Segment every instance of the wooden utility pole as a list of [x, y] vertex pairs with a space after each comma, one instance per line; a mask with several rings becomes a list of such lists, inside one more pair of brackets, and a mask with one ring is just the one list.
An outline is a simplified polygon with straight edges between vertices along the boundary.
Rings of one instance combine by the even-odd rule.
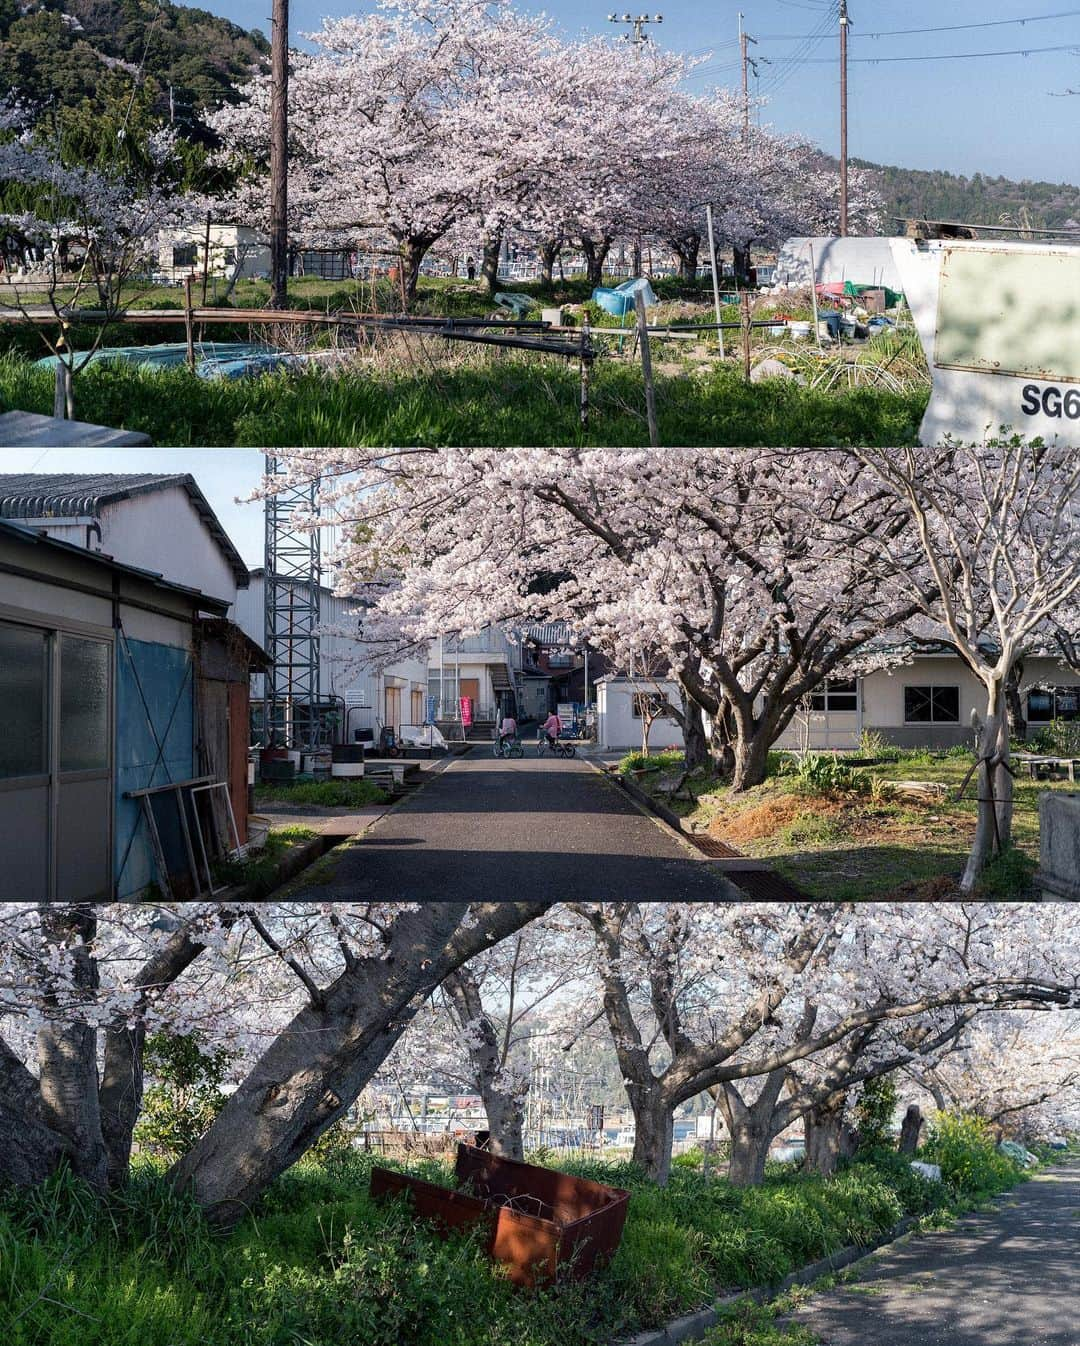
[[756, 62], [751, 61], [749, 54], [749, 44], [757, 45], [757, 40], [749, 36], [742, 26], [743, 15], [741, 11], [738, 16], [739, 22], [739, 35], [742, 77], [742, 91], [744, 122], [744, 137], [749, 140], [750, 126], [750, 110], [749, 73], [752, 65], [757, 74]]
[[270, 153], [270, 256], [271, 285], [270, 308], [287, 307], [288, 255], [288, 231], [287, 218], [288, 196], [288, 43], [289, 25], [288, 0], [273, 0], [271, 46]]
[[185, 296], [185, 325], [188, 368], [194, 372], [196, 363], [195, 356], [193, 322], [192, 285], [193, 276], [190, 272], [185, 278], [184, 284]]
[[720, 285], [719, 268], [715, 244], [712, 205], [707, 203], [706, 210], [707, 230], [715, 314], [719, 347], [721, 357], [725, 357], [725, 348], [722, 321], [723, 323], [720, 295]]
[[840, 0], [840, 86], [841, 108], [840, 143], [840, 235], [845, 238], [849, 232], [848, 132], [848, 43], [850, 23], [847, 0]]

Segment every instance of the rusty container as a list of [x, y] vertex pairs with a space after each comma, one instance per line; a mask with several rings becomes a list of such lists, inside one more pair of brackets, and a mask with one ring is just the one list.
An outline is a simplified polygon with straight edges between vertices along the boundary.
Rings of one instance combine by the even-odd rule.
[[612, 1256], [621, 1241], [629, 1200], [629, 1192], [534, 1165], [502, 1158], [463, 1143], [457, 1149], [456, 1172], [461, 1189], [451, 1190], [408, 1175], [376, 1167], [372, 1170], [370, 1191], [377, 1200], [408, 1192], [419, 1217], [432, 1220], [446, 1232], [477, 1224], [488, 1226], [487, 1251], [492, 1258], [505, 1266], [510, 1280], [516, 1285], [530, 1287], [561, 1274], [583, 1279]]

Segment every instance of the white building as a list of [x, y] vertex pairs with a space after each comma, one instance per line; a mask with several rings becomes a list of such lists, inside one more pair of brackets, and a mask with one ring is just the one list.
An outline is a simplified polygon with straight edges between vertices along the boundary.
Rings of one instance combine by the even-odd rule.
[[201, 275], [207, 269], [209, 276], [229, 280], [237, 273], [243, 278], [267, 278], [270, 271], [270, 256], [267, 241], [258, 231], [247, 225], [211, 223], [209, 233], [209, 267], [206, 266], [207, 248], [206, 226], [180, 231], [161, 231], [158, 242], [157, 273], [164, 279], [180, 283], [189, 275]]
[[809, 287], [811, 280], [811, 257], [815, 282], [819, 285], [851, 283], [904, 291], [903, 274], [895, 258], [892, 245], [896, 240], [886, 237], [794, 237], [787, 240], [779, 251], [774, 281], [777, 285]]
[[49, 537], [113, 557], [121, 563], [166, 576], [171, 583], [186, 586], [234, 605], [238, 590], [248, 585], [248, 569], [191, 474], [24, 473], [0, 475], [0, 516], [13, 519]]
[[[429, 646], [427, 668], [427, 691], [435, 701], [437, 719], [444, 720], [459, 719], [460, 699], [469, 698], [473, 722], [493, 721], [512, 704], [518, 708], [520, 719], [533, 712], [528, 702], [537, 701], [538, 693], [534, 685], [526, 694], [524, 650], [522, 644], [511, 641], [501, 629], [491, 627], [475, 635], [460, 637], [447, 637]], [[546, 705], [546, 685], [542, 694]]]
[[[640, 751], [643, 744], [643, 721], [642, 710], [663, 695], [674, 705], [679, 705], [679, 690], [674, 682], [655, 682], [624, 676], [605, 676], [596, 681], [597, 746], [604, 751]], [[670, 747], [681, 748], [684, 743], [682, 730], [676, 721], [668, 717], [654, 719], [650, 730], [649, 743], [650, 750], [662, 750]]]
[[[357, 730], [372, 730], [376, 739], [384, 725], [400, 733], [401, 725], [422, 725], [426, 718], [426, 699], [428, 688], [428, 667], [421, 657], [398, 661], [379, 671], [370, 666], [371, 649], [362, 638], [357, 599], [337, 595], [324, 585], [320, 589], [319, 679], [318, 690], [320, 701], [336, 703], [340, 720], [340, 740], [353, 743]], [[251, 573], [251, 585], [237, 604], [236, 622], [258, 644], [263, 644], [265, 617], [265, 572], [259, 568]], [[265, 676], [257, 673], [252, 682], [252, 701], [263, 701]]]

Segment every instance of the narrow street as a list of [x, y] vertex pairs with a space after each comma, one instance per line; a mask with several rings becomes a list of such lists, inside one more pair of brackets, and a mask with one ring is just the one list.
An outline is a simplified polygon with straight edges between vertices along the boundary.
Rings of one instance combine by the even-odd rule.
[[1077, 1346], [1080, 1341], [1080, 1163], [1073, 1163], [1041, 1174], [999, 1199], [990, 1210], [962, 1218], [950, 1229], [911, 1239], [873, 1259], [855, 1282], [817, 1296], [788, 1320], [815, 1332], [822, 1346]]
[[583, 760], [537, 759], [531, 747], [524, 759], [496, 760], [486, 748], [454, 761], [414, 795], [379, 820], [341, 855], [328, 882], [334, 897], [376, 896], [389, 900], [469, 899], [642, 900], [738, 900], [743, 896], [706, 860], [698, 857]]

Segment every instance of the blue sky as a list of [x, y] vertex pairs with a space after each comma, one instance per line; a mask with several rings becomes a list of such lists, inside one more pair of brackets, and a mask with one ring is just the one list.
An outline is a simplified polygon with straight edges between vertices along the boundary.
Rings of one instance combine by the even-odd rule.
[[264, 457], [259, 450], [238, 448], [208, 449], [189, 448], [45, 449], [15, 448], [3, 450], [0, 472], [82, 473], [192, 473], [249, 568], [263, 565], [264, 540], [262, 503], [238, 503], [260, 484]]
[[[910, 167], [1080, 183], [1080, 97], [1053, 97], [1070, 87], [1080, 89], [1080, 6], [1057, 0], [849, 0], [853, 24], [851, 88], [851, 150], [858, 157]], [[771, 97], [765, 117], [784, 131], [799, 131], [834, 152], [838, 145], [838, 92], [836, 0], [671, 0], [658, 6], [665, 22], [652, 30], [671, 49], [713, 55], [708, 72], [696, 78], [693, 87], [738, 82], [737, 14], [742, 8], [748, 33], [761, 38], [753, 53], [770, 61], [761, 67], [761, 89]], [[520, 0], [523, 10], [546, 10], [568, 34], [609, 31], [610, 0]], [[291, 0], [291, 24], [295, 37], [319, 27], [323, 16], [361, 12], [371, 7], [365, 0]], [[207, 0], [204, 6], [248, 28], [269, 29], [269, 0]], [[1073, 50], [964, 60], [860, 63], [874, 59], [1068, 46], [1072, 42]], [[870, 34], [892, 30], [989, 23], [1048, 15], [1060, 16], [1044, 21], [879, 37]], [[823, 28], [831, 29], [810, 43], [789, 40], [818, 33]], [[813, 58], [793, 64], [793, 55]]]

